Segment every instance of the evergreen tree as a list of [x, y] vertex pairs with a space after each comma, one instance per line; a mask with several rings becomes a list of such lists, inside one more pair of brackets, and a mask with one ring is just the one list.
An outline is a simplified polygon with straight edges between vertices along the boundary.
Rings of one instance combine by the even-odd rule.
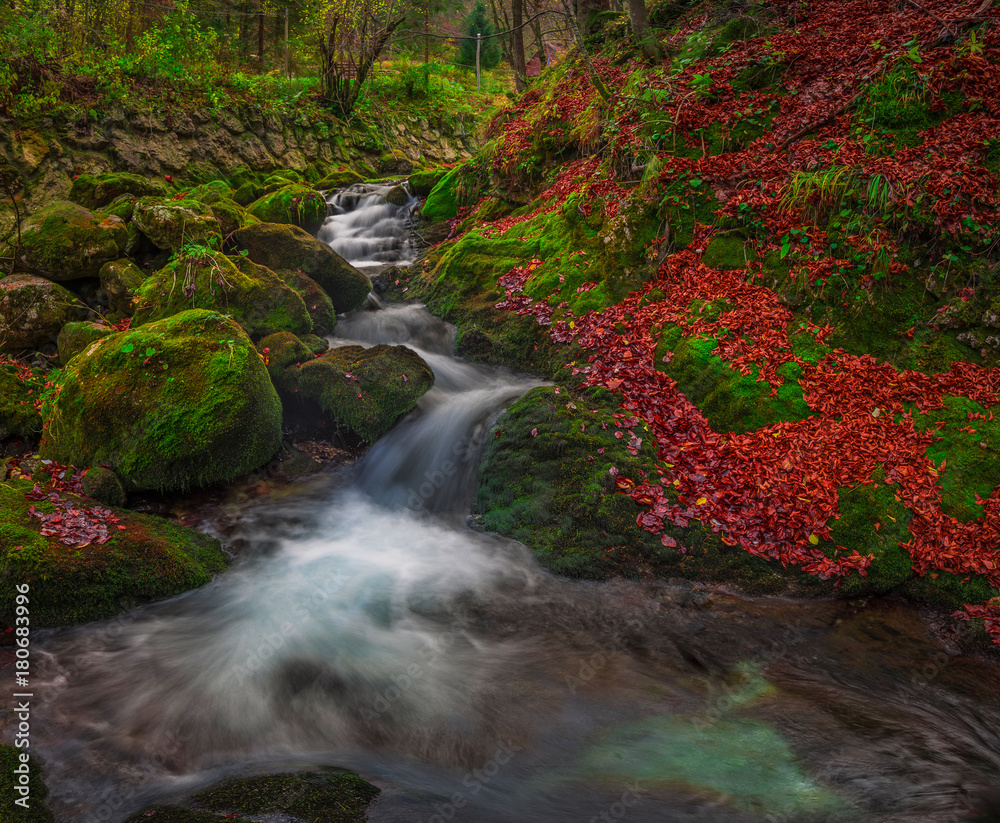
[[488, 36], [495, 34], [495, 29], [489, 17], [483, 0], [476, 0], [466, 21], [464, 34], [466, 38], [460, 41], [457, 63], [475, 67], [476, 63], [476, 34], [482, 34], [480, 52], [480, 65], [482, 69], [491, 69], [499, 65], [502, 56], [499, 38]]

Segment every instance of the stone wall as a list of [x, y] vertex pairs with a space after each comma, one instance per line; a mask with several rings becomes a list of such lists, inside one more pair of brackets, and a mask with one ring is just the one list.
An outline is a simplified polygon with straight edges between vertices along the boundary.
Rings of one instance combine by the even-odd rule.
[[[172, 176], [176, 181], [202, 182], [209, 179], [228, 178], [241, 169], [257, 173], [290, 168], [304, 173], [312, 167], [321, 175], [332, 166], [346, 163], [369, 175], [407, 174], [413, 163], [435, 166], [470, 156], [476, 148], [472, 117], [459, 117], [437, 122], [406, 116], [368, 132], [350, 132], [334, 119], [320, 123], [283, 118], [246, 108], [216, 112], [201, 110], [178, 114], [165, 114], [154, 111], [111, 111], [97, 123], [83, 119], [74, 122], [44, 118], [29, 125], [0, 118], [0, 150], [20, 172], [26, 184], [20, 200], [24, 210], [32, 212], [51, 200], [67, 196], [74, 175], [104, 171], [129, 172], [152, 177]], [[11, 225], [13, 212], [8, 202], [0, 205], [0, 235]]]

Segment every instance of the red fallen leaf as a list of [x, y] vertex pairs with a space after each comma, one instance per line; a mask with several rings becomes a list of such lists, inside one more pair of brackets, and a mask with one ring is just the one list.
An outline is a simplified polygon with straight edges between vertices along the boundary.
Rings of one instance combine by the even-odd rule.
[[914, 333], [915, 327], [912, 327], [906, 331], [905, 334], [907, 338], [912, 340], [914, 337]]
[[670, 547], [672, 548], [677, 546], [676, 540], [668, 535], [663, 535], [661, 539], [661, 544], [666, 547]]

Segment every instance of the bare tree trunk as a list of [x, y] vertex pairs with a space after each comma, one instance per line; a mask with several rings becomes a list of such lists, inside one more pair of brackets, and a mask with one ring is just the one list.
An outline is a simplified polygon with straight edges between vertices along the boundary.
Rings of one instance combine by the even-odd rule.
[[133, 21], [134, 9], [134, 0], [129, 0], [128, 8], [128, 12], [125, 41], [126, 54], [132, 55], [134, 49], [134, 25]]
[[547, 65], [547, 54], [541, 28], [541, 18], [536, 18], [532, 23], [533, 31], [539, 59], [539, 70], [544, 69]]
[[261, 4], [258, 15], [258, 66], [263, 67], [264, 49], [264, 33], [265, 29], [263, 3]]
[[663, 54], [662, 49], [658, 41], [652, 37], [648, 29], [647, 14], [644, 0], [628, 0], [628, 7], [630, 24], [635, 41], [640, 45], [645, 56], [651, 60], [662, 59]]
[[512, 22], [513, 26], [512, 39], [513, 65], [515, 73], [515, 83], [517, 91], [523, 91], [526, 87], [526, 70], [524, 50], [523, 23], [523, 0], [512, 0]]

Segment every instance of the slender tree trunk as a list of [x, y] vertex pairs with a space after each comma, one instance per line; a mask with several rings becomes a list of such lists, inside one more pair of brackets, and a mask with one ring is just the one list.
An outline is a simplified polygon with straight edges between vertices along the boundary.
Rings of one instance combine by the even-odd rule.
[[429, 63], [429, 6], [430, 0], [425, 0], [424, 9], [424, 62], [425, 64]]
[[514, 60], [515, 82], [517, 91], [523, 91], [526, 87], [526, 70], [524, 50], [523, 23], [523, 0], [512, 0], [512, 23], [513, 27], [512, 38], [512, 51]]
[[547, 54], [541, 28], [541, 18], [536, 18], [532, 23], [533, 31], [537, 48], [537, 52], [539, 59], [539, 70], [544, 69], [547, 65]]
[[265, 20], [263, 6], [263, 2], [259, 8], [258, 17], [258, 66], [261, 67], [263, 66], [265, 34]]
[[248, 50], [249, 0], [244, 0], [241, 22], [240, 32], [241, 54], [245, 60], [248, 54]]
[[133, 21], [134, 9], [134, 0], [129, 0], [125, 42], [126, 54], [132, 55], [134, 49], [134, 25]]
[[660, 44], [651, 34], [648, 29], [647, 14], [645, 0], [628, 0], [628, 10], [631, 29], [636, 42], [640, 45], [645, 56], [651, 60], [662, 59], [663, 53]]

